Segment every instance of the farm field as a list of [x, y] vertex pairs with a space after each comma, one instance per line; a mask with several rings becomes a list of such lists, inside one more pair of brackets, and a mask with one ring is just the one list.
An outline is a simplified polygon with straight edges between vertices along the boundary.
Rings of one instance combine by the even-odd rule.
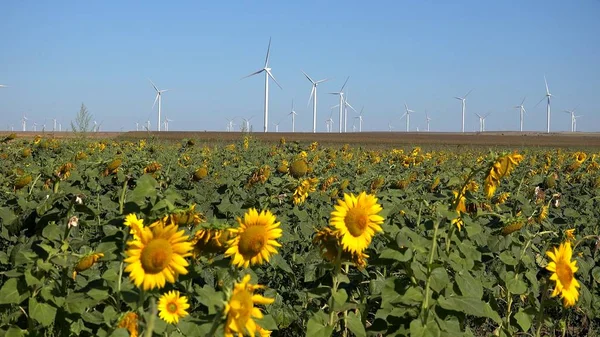
[[295, 133], [245, 134], [221, 132], [164, 132], [159, 135], [142, 132], [92, 134], [86, 138], [22, 133], [0, 136], [0, 248], [0, 336], [312, 336], [600, 336], [600, 137], [595, 134], [439, 134], [413, 133], [311, 134]]

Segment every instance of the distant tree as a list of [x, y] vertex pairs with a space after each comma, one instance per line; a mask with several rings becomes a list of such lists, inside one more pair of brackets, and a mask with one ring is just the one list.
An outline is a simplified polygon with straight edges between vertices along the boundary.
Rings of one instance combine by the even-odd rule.
[[93, 116], [82, 102], [79, 112], [76, 116], [75, 121], [71, 121], [71, 127], [73, 132], [78, 134], [84, 135], [88, 132], [92, 131], [91, 124]]

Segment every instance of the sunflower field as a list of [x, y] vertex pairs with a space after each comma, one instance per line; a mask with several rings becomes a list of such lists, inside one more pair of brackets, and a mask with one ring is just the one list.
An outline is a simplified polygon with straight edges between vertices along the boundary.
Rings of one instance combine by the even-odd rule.
[[311, 336], [600, 336], [600, 152], [581, 149], [433, 147], [367, 148], [286, 142], [264, 143], [245, 135], [233, 143], [168, 142], [155, 139], [118, 140], [54, 139], [48, 136], [29, 139], [1, 136], [0, 153], [0, 336]]

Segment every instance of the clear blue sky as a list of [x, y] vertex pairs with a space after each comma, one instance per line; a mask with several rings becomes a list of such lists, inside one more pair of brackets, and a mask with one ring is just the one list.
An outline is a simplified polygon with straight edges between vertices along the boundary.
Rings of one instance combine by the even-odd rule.
[[142, 123], [150, 118], [154, 129], [157, 113], [151, 109], [155, 94], [149, 82], [149, 77], [162, 89], [171, 89], [163, 98], [163, 114], [172, 119], [170, 130], [225, 130], [227, 117], [252, 117], [253, 130], [262, 130], [264, 83], [263, 75], [240, 80], [243, 76], [262, 68], [269, 38], [273, 38], [270, 65], [283, 90], [270, 83], [270, 121], [281, 121], [280, 131], [291, 130], [291, 120], [288, 115], [292, 99], [296, 99], [296, 130], [310, 131], [312, 124], [312, 107], [306, 107], [311, 87], [301, 70], [318, 79], [329, 77], [333, 79], [319, 86], [318, 130], [324, 132], [331, 105], [337, 104], [337, 97], [325, 93], [338, 90], [347, 76], [351, 76], [347, 86], [349, 102], [356, 108], [365, 107], [363, 130], [386, 130], [390, 120], [396, 131], [405, 129], [405, 121], [401, 117], [405, 100], [416, 113], [411, 117], [411, 129], [425, 130], [425, 110], [432, 116], [431, 131], [460, 131], [460, 102], [452, 96], [461, 96], [473, 89], [467, 100], [466, 130], [478, 129], [478, 120], [473, 113], [492, 113], [485, 123], [488, 130], [518, 130], [518, 111], [513, 109], [526, 96], [525, 130], [546, 130], [545, 103], [534, 106], [545, 94], [543, 75], [547, 76], [551, 93], [556, 96], [552, 103], [552, 131], [570, 130], [570, 116], [561, 111], [579, 106], [578, 130], [600, 132], [600, 1], [480, 1], [350, 1], [338, 2], [312, 1], [248, 1], [244, 2], [210, 1], [5, 1], [0, 4], [0, 83], [11, 87], [0, 89], [0, 130], [12, 125], [18, 130], [23, 112], [40, 126], [46, 119], [57, 118], [66, 126], [84, 102], [104, 130], [135, 129], [135, 121]]

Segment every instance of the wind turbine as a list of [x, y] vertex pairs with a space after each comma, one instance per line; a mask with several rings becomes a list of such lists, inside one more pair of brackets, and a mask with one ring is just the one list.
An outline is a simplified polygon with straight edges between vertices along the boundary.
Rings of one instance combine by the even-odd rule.
[[356, 117], [359, 121], [359, 132], [362, 132], [362, 128], [363, 116], [364, 107], [362, 107], [360, 112], [358, 116]]
[[[297, 114], [294, 109], [294, 102], [292, 99], [292, 103], [291, 112], [287, 115], [291, 115], [292, 117], [292, 133], [296, 132], [295, 131], [295, 117]], [[317, 86], [313, 87], [316, 88], [316, 87]], [[316, 128], [316, 123], [315, 126]], [[316, 113], [316, 109], [315, 112]], [[316, 114], [314, 115], [316, 116]], [[314, 130], [313, 132], [315, 132]]]
[[333, 124], [334, 120], [333, 122], [332, 116], [333, 112], [333, 106], [331, 109], [329, 118], [326, 120], [327, 132], [332, 132]]
[[150, 120], [147, 120], [147, 121], [146, 129], [149, 133], [151, 126]]
[[410, 118], [410, 114], [414, 112], [416, 111], [414, 111], [409, 109], [406, 103], [405, 104], [405, 111], [406, 111], [401, 117], [401, 119], [406, 116], [406, 132], [409, 132]]
[[135, 122], [136, 126], [136, 131], [139, 131], [139, 123], [137, 122]]
[[388, 124], [388, 131], [391, 132], [392, 132], [393, 128], [392, 124], [391, 126], [391, 120]]
[[432, 120], [428, 115], [426, 111], [426, 118], [427, 128], [427, 132], [430, 132], [430, 121]]
[[58, 123], [59, 132], [62, 132], [62, 124], [60, 123]]
[[155, 84], [149, 79], [151, 83], [157, 94], [156, 95], [152, 108], [153, 109], [157, 102], [158, 100], [158, 111], [157, 126], [157, 130], [161, 132], [161, 110], [162, 94], [165, 92], [169, 91], [170, 89], [159, 90]]
[[571, 124], [571, 132], [574, 132], [575, 130], [575, 112], [578, 107], [575, 108], [571, 110], [564, 110], [565, 113], [569, 113], [570, 114]]
[[489, 113], [484, 116], [483, 115], [482, 122], [482, 131], [485, 132], [485, 120], [491, 113], [491, 112]]
[[34, 132], [37, 131], [37, 124], [35, 121], [33, 124], [33, 130]]
[[350, 107], [356, 114], [357, 112], [348, 102], [347, 97], [348, 95], [346, 91], [346, 94], [344, 98], [344, 132], [347, 132], [347, 108]]
[[26, 114], [24, 114], [21, 121], [22, 121], [22, 128], [25, 133], [26, 130], [26, 123], [28, 119], [25, 115]]
[[174, 121], [168, 118], [166, 116], [164, 122], [165, 130], [163, 131], [169, 131], [169, 122], [170, 122]]
[[280, 121], [276, 123], [273, 123], [273, 124], [275, 127], [275, 132], [277, 133], [279, 132], [278, 129], [280, 122]]
[[93, 124], [94, 124], [93, 131], [93, 132], [97, 132], [98, 130], [98, 125], [96, 121], [94, 119]]
[[483, 130], [484, 126], [483, 128], [484, 121], [483, 123], [484, 118], [485, 117], [483, 117], [477, 113], [474, 114], [477, 115], [479, 119], [479, 132], [485, 131]]
[[231, 132], [233, 131], [233, 122], [235, 118], [235, 117], [231, 119], [227, 118], [225, 118], [228, 122], [227, 124], [226, 131]]
[[265, 72], [265, 92], [264, 115], [264, 132], [268, 132], [268, 109], [269, 99], [268, 101], [269, 95], [269, 77], [282, 89], [281, 85], [275, 79], [271, 72], [271, 68], [269, 68], [268, 64], [270, 52], [271, 38], [270, 38], [267, 52], [265, 60], [265, 64], [263, 68], [253, 73], [242, 78], [245, 78]]
[[545, 75], [544, 77], [545, 84], [546, 90], [546, 94], [535, 106], [539, 105], [544, 99], [547, 99], [547, 133], [550, 133], [550, 126], [551, 106], [551, 97], [553, 96], [549, 91], [548, 85], [547, 82]]
[[583, 117], [583, 115], [578, 115], [580, 116], [575, 116], [573, 117], [574, 131], [575, 133], [577, 130], [577, 119], [581, 117]]
[[524, 97], [520, 105], [514, 107], [515, 109], [519, 109], [520, 111], [520, 129], [521, 133], [523, 131], [523, 127], [524, 113], [526, 113], [526, 111], [523, 104], [526, 98], [527, 97]]
[[307, 74], [303, 71], [302, 72], [308, 80], [312, 83], [312, 87], [310, 96], [307, 105], [310, 104], [311, 99], [313, 102], [313, 133], [316, 133], [317, 115], [317, 88], [318, 84], [328, 81], [328, 78], [316, 81], [315, 81]]
[[250, 120], [255, 116], [253, 116], [248, 119], [242, 118], [243, 122], [244, 120], [245, 128], [245, 132], [250, 132], [250, 122], [249, 124]]
[[349, 77], [348, 76], [346, 80], [344, 83], [339, 92], [332, 92], [329, 94], [338, 95], [339, 95], [340, 99], [339, 106], [339, 133], [342, 133], [342, 126], [343, 114], [344, 98], [344, 94], [343, 90], [349, 79]]
[[57, 131], [56, 130], [57, 124], [57, 119], [55, 118], [51, 119], [53, 120], [53, 132]]
[[456, 99], [461, 100], [462, 108], [462, 121], [461, 132], [463, 132], [464, 134], [465, 118], [466, 102], [466, 98], [470, 93], [473, 90], [471, 89], [465, 96], [461, 97], [453, 97]]

